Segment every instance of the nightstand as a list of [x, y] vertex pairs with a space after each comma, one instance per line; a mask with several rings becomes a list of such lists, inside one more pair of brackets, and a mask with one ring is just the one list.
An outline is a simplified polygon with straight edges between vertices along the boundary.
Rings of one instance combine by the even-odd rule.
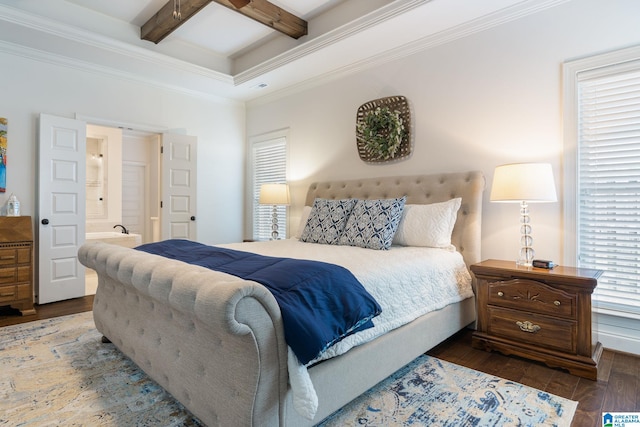
[[505, 354], [523, 357], [542, 362], [551, 367], [566, 368], [570, 373], [593, 380], [597, 380], [597, 366], [602, 353], [602, 345], [592, 333], [591, 295], [596, 287], [598, 279], [603, 272], [599, 270], [558, 266], [550, 270], [538, 268], [517, 266], [514, 261], [488, 260], [470, 266], [476, 278], [477, 310], [478, 315], [477, 328], [472, 337], [473, 348], [498, 351]]

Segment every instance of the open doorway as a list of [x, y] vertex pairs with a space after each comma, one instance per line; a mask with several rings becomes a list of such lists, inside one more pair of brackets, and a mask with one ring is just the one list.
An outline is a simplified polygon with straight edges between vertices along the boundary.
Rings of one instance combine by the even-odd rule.
[[[99, 241], [129, 247], [160, 240], [159, 224], [160, 210], [160, 166], [161, 134], [92, 125], [87, 125], [86, 186], [86, 241]], [[87, 269], [85, 275], [85, 295], [94, 295], [97, 288], [97, 276], [93, 270]]]

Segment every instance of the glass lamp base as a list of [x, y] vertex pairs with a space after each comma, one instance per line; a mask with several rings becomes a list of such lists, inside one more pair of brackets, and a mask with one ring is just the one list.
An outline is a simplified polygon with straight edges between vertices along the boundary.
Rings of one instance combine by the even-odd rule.
[[276, 205], [273, 205], [272, 214], [272, 227], [271, 240], [278, 240], [279, 238], [279, 228], [278, 224], [277, 207]]
[[519, 259], [515, 262], [518, 266], [531, 267], [535, 255], [535, 251], [531, 247], [527, 247], [525, 246], [520, 249]]
[[531, 235], [532, 230], [531, 228], [527, 202], [522, 201], [520, 210], [521, 216], [520, 221], [521, 225], [520, 229], [521, 233], [521, 248], [519, 254], [519, 258], [516, 262], [517, 266], [532, 267], [532, 262], [535, 256], [535, 252], [533, 248], [533, 239]]

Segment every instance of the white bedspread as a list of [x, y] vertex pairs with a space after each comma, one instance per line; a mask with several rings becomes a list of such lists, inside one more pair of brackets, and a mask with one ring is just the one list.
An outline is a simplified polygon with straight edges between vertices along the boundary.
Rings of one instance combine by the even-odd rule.
[[[222, 245], [226, 247], [270, 256], [317, 260], [340, 265], [350, 270], [381, 306], [383, 312], [373, 320], [375, 327], [354, 334], [335, 344], [308, 365], [345, 353], [355, 346], [365, 343], [389, 331], [412, 321], [422, 315], [473, 296], [471, 278], [461, 255], [457, 251], [433, 248], [392, 246], [389, 251], [382, 251], [345, 246], [305, 243], [295, 239]], [[307, 371], [289, 349], [289, 374], [296, 410], [311, 420], [317, 408], [317, 398]]]

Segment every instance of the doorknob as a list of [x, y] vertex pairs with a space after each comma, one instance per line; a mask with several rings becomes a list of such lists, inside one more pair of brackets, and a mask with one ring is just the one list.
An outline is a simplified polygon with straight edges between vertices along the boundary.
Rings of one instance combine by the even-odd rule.
[[191, 218], [191, 221], [195, 221], [196, 217], [195, 216], [191, 216], [190, 220]]
[[44, 225], [48, 225], [49, 224], [49, 220], [45, 218], [46, 219], [42, 219], [41, 223]]

